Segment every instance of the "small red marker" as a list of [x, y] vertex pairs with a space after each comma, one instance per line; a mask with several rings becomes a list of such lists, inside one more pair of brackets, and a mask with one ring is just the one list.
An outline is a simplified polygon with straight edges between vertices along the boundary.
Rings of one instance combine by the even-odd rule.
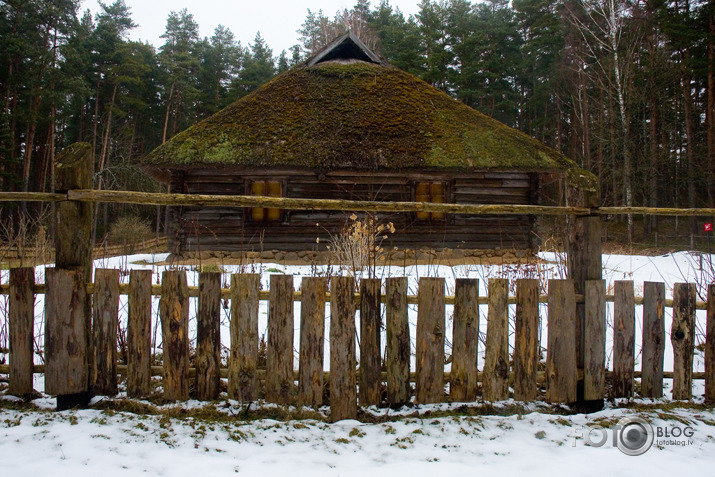
[[712, 232], [713, 230], [713, 224], [711, 223], [704, 223], [704, 231], [707, 232]]

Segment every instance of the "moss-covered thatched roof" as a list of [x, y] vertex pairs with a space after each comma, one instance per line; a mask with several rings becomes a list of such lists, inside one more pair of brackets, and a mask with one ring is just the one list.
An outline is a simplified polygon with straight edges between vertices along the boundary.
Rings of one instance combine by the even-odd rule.
[[278, 76], [251, 94], [235, 102], [221, 111], [184, 131], [150, 153], [142, 162], [151, 170], [217, 165], [253, 167], [290, 166], [322, 169], [381, 169], [450, 168], [549, 171], [572, 169], [576, 164], [537, 141], [463, 104], [414, 76], [392, 66], [352, 60], [340, 60], [300, 66]]

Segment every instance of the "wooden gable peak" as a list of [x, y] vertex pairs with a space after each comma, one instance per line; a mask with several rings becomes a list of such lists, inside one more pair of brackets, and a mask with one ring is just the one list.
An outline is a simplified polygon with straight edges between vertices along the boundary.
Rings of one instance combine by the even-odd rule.
[[334, 40], [314, 56], [307, 61], [307, 66], [313, 66], [319, 63], [334, 60], [355, 60], [384, 65], [388, 64], [385, 61], [367, 47], [352, 31], [348, 30], [347, 32]]

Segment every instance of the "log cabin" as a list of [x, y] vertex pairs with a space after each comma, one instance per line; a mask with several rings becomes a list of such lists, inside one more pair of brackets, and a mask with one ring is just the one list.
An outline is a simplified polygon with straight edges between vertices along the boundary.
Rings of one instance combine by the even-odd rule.
[[[364, 45], [354, 34], [349, 31], [305, 62], [280, 75], [247, 96], [173, 137], [143, 159], [142, 168], [154, 177], [168, 184], [172, 193], [250, 195], [304, 198], [332, 198], [378, 201], [448, 202], [464, 204], [559, 204], [567, 186], [594, 187], [595, 178], [567, 158], [526, 135], [480, 113], [405, 71], [392, 66]], [[324, 250], [354, 216], [351, 211], [283, 210], [276, 208], [172, 207], [171, 215], [170, 250], [179, 257], [207, 251], [230, 252]], [[378, 214], [377, 221], [394, 225], [395, 232], [387, 235], [382, 247], [396, 249], [534, 250], [538, 243], [537, 220], [530, 216], [481, 216], [420, 212]]]

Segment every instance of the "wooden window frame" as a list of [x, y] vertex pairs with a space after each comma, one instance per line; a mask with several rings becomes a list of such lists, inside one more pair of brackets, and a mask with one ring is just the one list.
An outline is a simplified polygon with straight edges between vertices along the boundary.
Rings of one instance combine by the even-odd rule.
[[[414, 180], [411, 186], [412, 202], [443, 203], [452, 203], [452, 185], [450, 180]], [[435, 223], [444, 224], [448, 222], [449, 218], [448, 214], [439, 212], [412, 212], [412, 220], [417, 223]], [[433, 199], [433, 185], [442, 185], [442, 198], [441, 202], [435, 202]], [[429, 184], [429, 200], [423, 200], [423, 194], [418, 194], [418, 190], [422, 184]]]
[[[286, 179], [282, 179], [259, 177], [247, 179], [245, 182], [245, 187], [246, 195], [250, 196], [255, 195], [271, 196], [276, 197], [286, 197]], [[265, 224], [263, 225], [283, 223], [286, 217], [285, 209], [278, 208], [258, 207], [245, 207], [244, 222], [255, 224]], [[280, 195], [269, 195], [265, 191], [269, 183], [276, 183], [280, 185]], [[264, 183], [264, 193], [260, 194], [254, 194], [253, 192], [255, 183]], [[278, 211], [278, 217], [271, 219], [267, 216], [270, 211]], [[263, 217], [259, 219], [255, 217], [254, 210], [262, 210]]]

